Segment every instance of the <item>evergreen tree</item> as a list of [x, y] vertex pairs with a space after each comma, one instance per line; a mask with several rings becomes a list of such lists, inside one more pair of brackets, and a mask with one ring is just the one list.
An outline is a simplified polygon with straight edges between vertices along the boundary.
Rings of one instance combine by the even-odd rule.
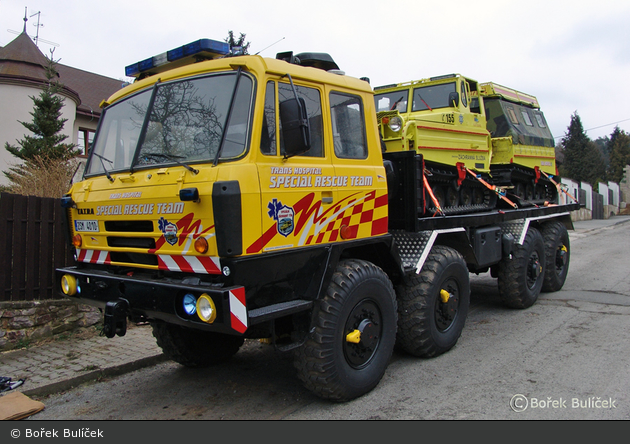
[[230, 47], [230, 51], [231, 55], [245, 55], [249, 54], [248, 51], [251, 42], [245, 42], [246, 34], [240, 33], [239, 39], [235, 39], [234, 33], [231, 29], [228, 33], [228, 37], [224, 41], [228, 43]]
[[608, 179], [619, 184], [623, 178], [625, 166], [630, 164], [630, 135], [624, 131], [616, 127], [611, 135], [609, 144], [610, 156], [610, 163], [608, 171]]
[[[53, 51], [51, 51], [51, 58], [47, 57], [48, 63], [46, 67], [46, 82], [42, 91], [38, 97], [31, 96], [35, 109], [30, 113], [33, 118], [32, 122], [19, 122], [34, 135], [25, 135], [23, 140], [17, 141], [19, 146], [14, 146], [6, 142], [5, 149], [18, 158], [25, 161], [38, 157], [44, 157], [52, 160], [72, 158], [78, 154], [74, 144], [64, 142], [68, 136], [60, 133], [67, 119], [61, 119], [61, 110], [64, 105], [64, 98], [58, 95], [63, 86], [57, 81], [56, 63], [53, 58]], [[5, 171], [5, 175], [10, 176]]]
[[605, 179], [606, 171], [605, 164], [597, 145], [589, 139], [584, 130], [580, 117], [576, 111], [571, 117], [571, 121], [567, 133], [562, 140], [562, 147], [564, 158], [561, 171], [561, 175], [579, 182], [583, 181], [595, 185], [597, 182]]

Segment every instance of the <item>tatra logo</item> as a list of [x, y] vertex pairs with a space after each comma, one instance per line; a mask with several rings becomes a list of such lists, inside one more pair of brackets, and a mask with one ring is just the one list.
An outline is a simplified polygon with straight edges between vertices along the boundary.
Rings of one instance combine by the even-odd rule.
[[94, 213], [94, 209], [92, 208], [78, 208], [78, 214], [81, 215], [93, 215]]

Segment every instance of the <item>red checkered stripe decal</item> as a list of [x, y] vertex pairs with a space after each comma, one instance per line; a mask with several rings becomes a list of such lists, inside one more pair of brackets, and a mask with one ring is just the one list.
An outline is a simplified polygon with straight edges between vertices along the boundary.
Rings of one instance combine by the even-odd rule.
[[161, 254], [156, 256], [158, 257], [158, 269], [163, 270], [194, 273], [213, 274], [221, 274], [219, 257], [192, 256], [176, 255], [169, 255]]
[[388, 198], [387, 194], [377, 197], [374, 191], [363, 198], [355, 199], [351, 199], [344, 207], [338, 206], [332, 213], [337, 215], [318, 233], [309, 236], [306, 241], [306, 245], [334, 242], [340, 239], [340, 229], [345, 226], [350, 239], [369, 237], [387, 233], [388, 227], [388, 223], [387, 208]]
[[[194, 273], [213, 274], [221, 274], [219, 257], [184, 256], [180, 255], [157, 255], [158, 261], [158, 269], [163, 270]], [[77, 249], [76, 261], [94, 264], [111, 264], [110, 251], [100, 250]]]
[[245, 291], [244, 287], [240, 287], [229, 291], [229, 299], [231, 327], [236, 331], [243, 334], [248, 328], [248, 319], [246, 306]]
[[111, 262], [110, 255], [108, 251], [100, 250], [78, 249], [76, 251], [76, 260], [79, 262], [84, 262], [94, 264], [110, 264]]

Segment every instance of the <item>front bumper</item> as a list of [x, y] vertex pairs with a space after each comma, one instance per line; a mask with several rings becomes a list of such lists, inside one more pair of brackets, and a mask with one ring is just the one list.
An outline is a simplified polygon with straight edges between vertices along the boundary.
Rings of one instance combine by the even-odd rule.
[[[172, 279], [152, 279], [144, 275], [119, 275], [96, 269], [86, 269], [74, 267], [56, 269], [56, 282], [60, 282], [64, 275], [73, 276], [77, 284], [76, 293], [68, 295], [61, 293], [64, 297], [68, 297], [78, 303], [95, 306], [105, 310], [108, 303], [124, 300], [130, 318], [143, 318], [151, 320], [159, 320], [192, 328], [231, 334], [244, 334], [249, 326], [244, 287], [239, 286], [225, 287], [220, 284], [205, 283], [196, 278]], [[184, 309], [183, 299], [186, 294], [191, 294], [196, 298], [204, 294], [211, 298], [216, 308], [216, 317], [212, 323], [202, 322], [197, 313], [187, 314]]]

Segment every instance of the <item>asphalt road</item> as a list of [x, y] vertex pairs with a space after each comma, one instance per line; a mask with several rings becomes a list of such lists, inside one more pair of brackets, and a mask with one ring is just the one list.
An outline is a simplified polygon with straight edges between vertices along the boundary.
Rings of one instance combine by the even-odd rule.
[[488, 275], [473, 276], [471, 308], [461, 339], [451, 351], [434, 359], [418, 359], [396, 352], [383, 379], [375, 390], [352, 402], [337, 404], [322, 401], [303, 388], [295, 377], [291, 357], [276, 354], [271, 347], [248, 341], [230, 363], [206, 370], [187, 369], [169, 362], [122, 376], [84, 385], [43, 399], [45, 410], [33, 416], [32, 420], [155, 420], [178, 419], [205, 420], [232, 419], [263, 420], [425, 420], [458, 419], [501, 420], [561, 419], [566, 420], [596, 419], [613, 420], [630, 419], [630, 272], [629, 262], [630, 222], [587, 233], [570, 232], [572, 253], [568, 279], [562, 291], [542, 295], [534, 306], [526, 310], [507, 309], [500, 303], [495, 280]]

